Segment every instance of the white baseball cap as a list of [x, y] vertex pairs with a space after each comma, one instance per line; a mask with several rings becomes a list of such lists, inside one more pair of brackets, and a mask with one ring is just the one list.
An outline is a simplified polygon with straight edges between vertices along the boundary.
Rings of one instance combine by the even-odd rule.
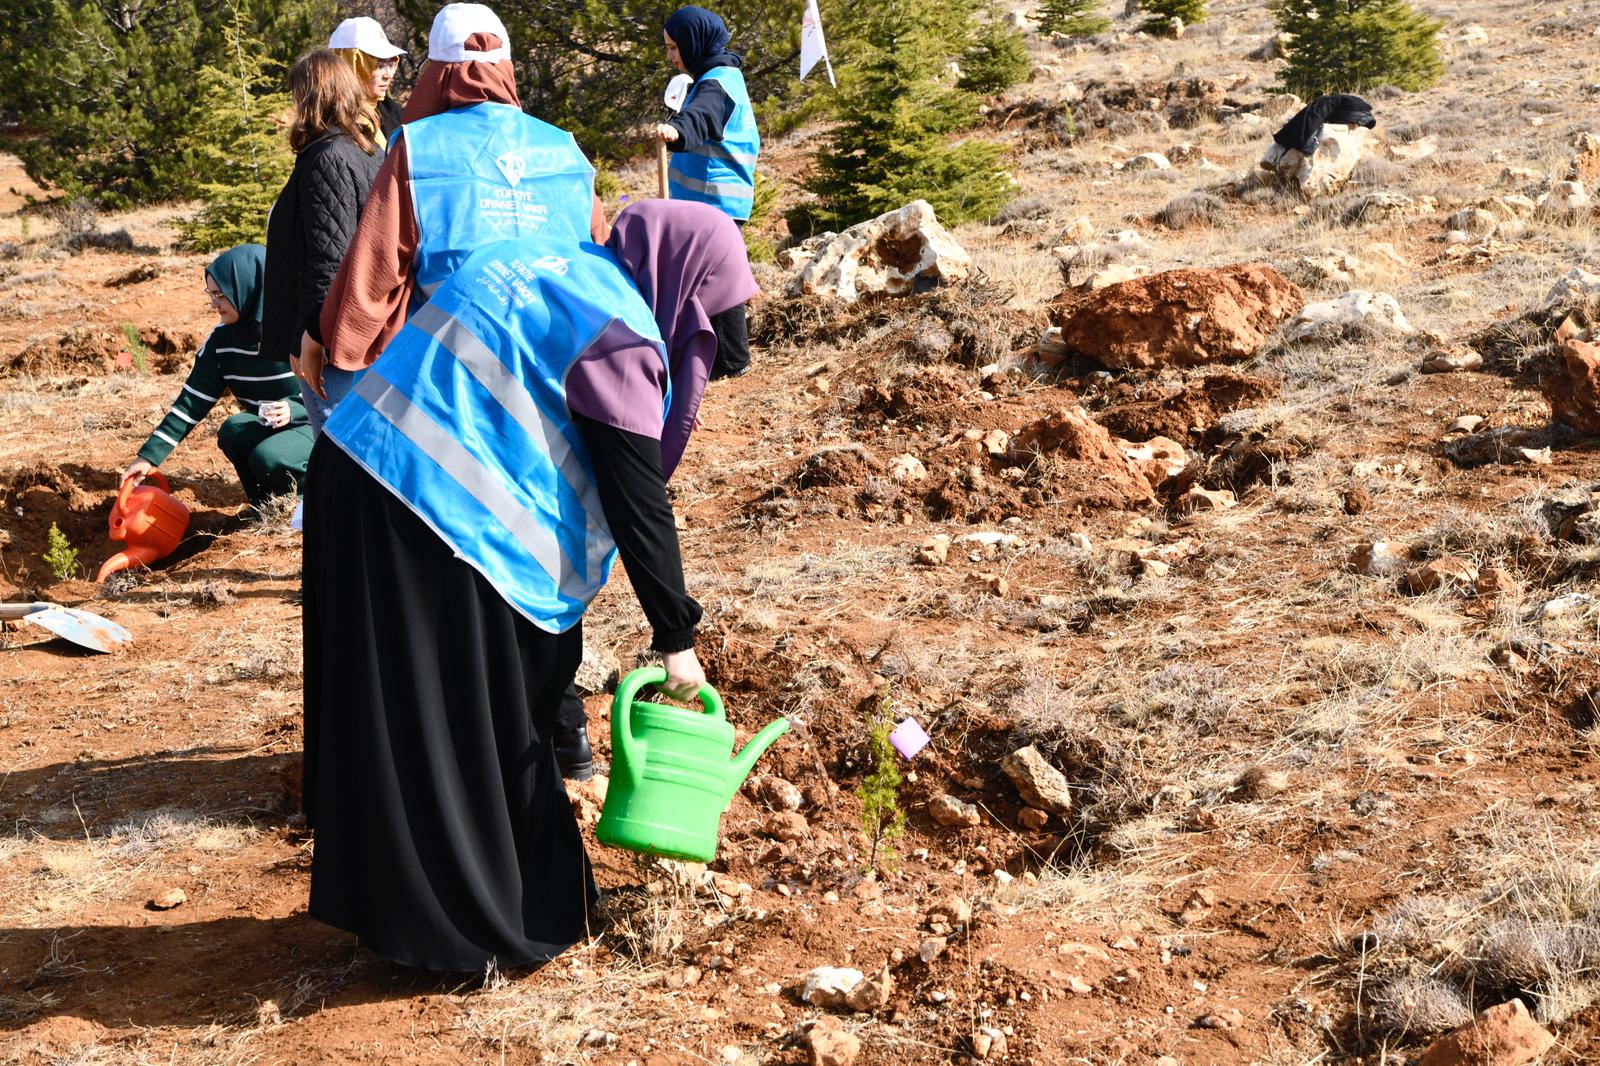
[[390, 60], [406, 53], [403, 49], [396, 47], [389, 42], [381, 26], [375, 19], [368, 17], [356, 17], [345, 20], [335, 30], [328, 41], [328, 47], [334, 49], [357, 49], [380, 60]]
[[[434, 19], [429, 37], [429, 60], [448, 63], [471, 61], [498, 62], [510, 58], [510, 38], [502, 22], [486, 5], [474, 3], [452, 3], [441, 9]], [[466, 49], [467, 39], [478, 33], [492, 34], [500, 40], [501, 46], [488, 52]]]

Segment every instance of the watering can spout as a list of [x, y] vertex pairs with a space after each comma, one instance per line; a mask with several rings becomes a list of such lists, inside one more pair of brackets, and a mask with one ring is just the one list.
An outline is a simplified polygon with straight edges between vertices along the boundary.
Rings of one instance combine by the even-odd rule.
[[729, 774], [728, 797], [730, 801], [740, 786], [750, 773], [759, 757], [781, 736], [790, 729], [790, 721], [786, 716], [771, 722], [752, 738], [730, 763]]
[[102, 583], [112, 574], [122, 570], [140, 566], [147, 567], [160, 557], [160, 553], [148, 546], [136, 545], [115, 554], [106, 560], [100, 569], [95, 580]]

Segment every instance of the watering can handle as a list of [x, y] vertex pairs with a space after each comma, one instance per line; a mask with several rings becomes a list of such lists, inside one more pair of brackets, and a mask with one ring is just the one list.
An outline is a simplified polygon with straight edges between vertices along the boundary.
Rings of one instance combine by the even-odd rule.
[[[634, 787], [639, 787], [642, 781], [644, 758], [632, 731], [631, 708], [638, 691], [647, 685], [657, 685], [667, 681], [667, 672], [663, 666], [649, 666], [634, 670], [624, 677], [619, 685], [613, 700], [612, 725], [613, 746]], [[702, 686], [697, 696], [708, 714], [720, 721], [725, 720], [725, 709], [721, 696], [707, 683]]]
[[[122, 482], [116, 504], [118, 510], [125, 512], [127, 508], [128, 496], [134, 486], [134, 479], [130, 476]], [[166, 478], [156, 469], [152, 468], [145, 476], [146, 480], [153, 479], [164, 492], [170, 493], [170, 485]]]

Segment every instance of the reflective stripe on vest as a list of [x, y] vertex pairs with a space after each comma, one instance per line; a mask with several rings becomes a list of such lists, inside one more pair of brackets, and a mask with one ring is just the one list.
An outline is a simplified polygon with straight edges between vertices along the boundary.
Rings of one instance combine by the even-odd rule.
[[410, 173], [410, 191], [420, 239], [412, 267], [421, 296], [429, 296], [473, 250], [494, 241], [561, 232], [577, 242], [589, 240], [594, 171], [569, 133], [505, 104], [483, 103], [424, 118], [402, 127]]
[[672, 198], [703, 202], [717, 207], [737, 220], [748, 219], [753, 206], [755, 169], [760, 149], [760, 139], [742, 72], [735, 67], [715, 67], [702, 76], [696, 87], [708, 80], [716, 81], [735, 104], [720, 142], [710, 142], [697, 148], [673, 153], [669, 174], [669, 192]]
[[509, 603], [541, 629], [561, 633], [575, 624], [609, 575], [615, 556], [587, 452], [566, 407], [565, 382], [572, 366], [599, 340], [647, 345], [667, 364], [652, 313], [612, 254], [596, 245], [547, 238], [496, 243], [474, 252], [409, 321], [330, 418], [324, 432], [405, 503], [464, 560], [481, 572]]

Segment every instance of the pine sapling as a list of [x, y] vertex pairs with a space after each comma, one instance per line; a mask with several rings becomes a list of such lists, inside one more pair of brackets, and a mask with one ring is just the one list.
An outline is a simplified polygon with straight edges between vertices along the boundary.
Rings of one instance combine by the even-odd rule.
[[1041, 30], [1046, 33], [1057, 33], [1069, 37], [1090, 37], [1110, 29], [1111, 21], [1102, 14], [1100, 0], [1044, 0], [1037, 11]]
[[1177, 19], [1186, 27], [1204, 20], [1207, 12], [1207, 0], [1141, 0], [1140, 8], [1147, 16], [1138, 29], [1156, 36], [1173, 36], [1177, 32], [1172, 20]]
[[122, 328], [126, 340], [133, 365], [141, 374], [149, 372], [148, 360], [147, 356], [148, 350], [142, 340], [136, 327], [130, 323], [125, 323]]
[[48, 532], [48, 547], [42, 558], [58, 581], [64, 581], [76, 575], [79, 551], [72, 547], [69, 539], [53, 522]]
[[886, 683], [879, 706], [869, 722], [868, 741], [869, 771], [855, 792], [862, 805], [862, 829], [869, 846], [869, 870], [893, 870], [898, 863], [892, 842], [903, 835], [906, 816], [899, 803], [898, 790], [901, 780], [897, 761], [898, 755], [889, 739], [893, 726], [891, 689]]

